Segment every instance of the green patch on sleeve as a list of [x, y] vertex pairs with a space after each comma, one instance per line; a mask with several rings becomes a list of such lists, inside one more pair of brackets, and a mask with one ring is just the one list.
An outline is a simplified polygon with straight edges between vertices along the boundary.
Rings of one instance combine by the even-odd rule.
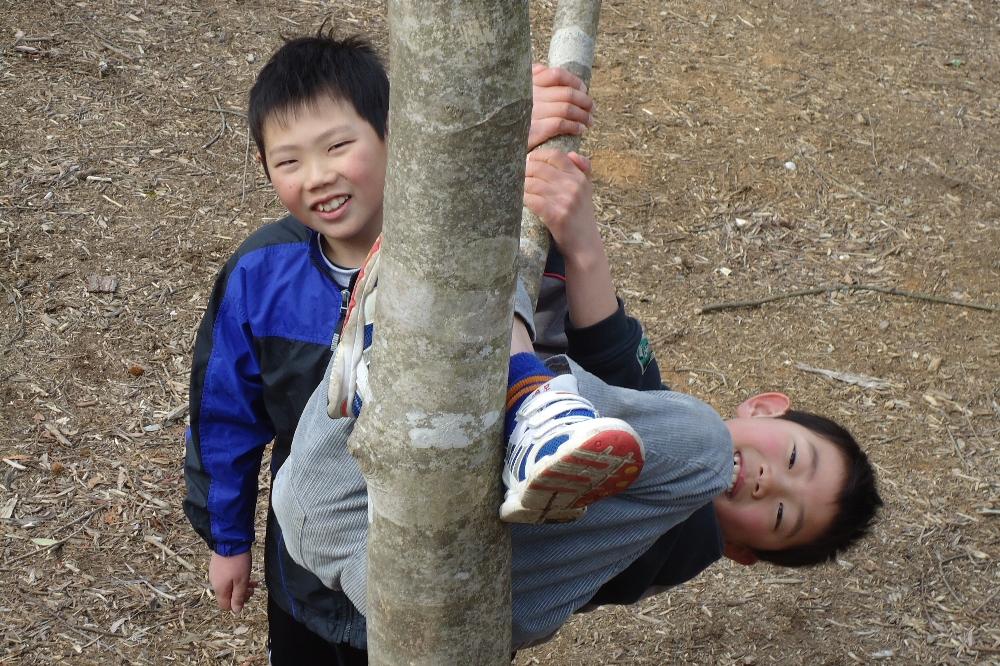
[[648, 338], [644, 332], [637, 348], [636, 357], [643, 373], [644, 373], [653, 359], [653, 351]]

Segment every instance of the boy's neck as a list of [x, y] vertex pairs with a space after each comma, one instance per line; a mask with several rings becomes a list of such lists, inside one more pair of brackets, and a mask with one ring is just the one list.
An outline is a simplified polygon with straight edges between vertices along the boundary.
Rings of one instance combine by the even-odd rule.
[[340, 240], [331, 241], [327, 236], [320, 235], [320, 246], [326, 258], [333, 264], [341, 268], [354, 269], [359, 268], [364, 262], [374, 242], [374, 237], [369, 243], [367, 240], [355, 243], [351, 243]]

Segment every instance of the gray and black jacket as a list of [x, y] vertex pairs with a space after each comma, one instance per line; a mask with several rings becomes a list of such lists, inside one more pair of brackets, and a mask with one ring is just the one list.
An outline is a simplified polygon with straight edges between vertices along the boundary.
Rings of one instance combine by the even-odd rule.
[[[732, 473], [732, 444], [727, 427], [711, 407], [688, 395], [666, 391], [638, 391], [611, 387], [562, 355], [547, 361], [554, 373], [573, 372], [581, 395], [590, 400], [602, 415], [625, 420], [641, 435], [647, 451], [642, 475], [625, 491], [590, 505], [586, 514], [575, 522], [551, 525], [512, 525], [512, 649], [519, 649], [550, 637], [574, 611], [586, 609], [602, 588], [655, 548], [663, 537], [727, 488]], [[274, 481], [274, 509], [283, 528], [289, 553], [331, 588], [343, 590], [363, 616], [366, 608], [368, 500], [364, 478], [346, 446], [355, 421], [347, 418], [332, 419], [327, 415], [325, 387], [320, 386], [306, 405], [289, 460]], [[632, 571], [633, 575], [646, 575], [644, 590], [657, 587], [654, 571]], [[658, 571], [670, 565], [671, 552], [666, 553], [667, 560], [657, 560]], [[354, 647], [364, 648], [363, 636], [350, 636]], [[681, 543], [679, 551], [698, 545]]]

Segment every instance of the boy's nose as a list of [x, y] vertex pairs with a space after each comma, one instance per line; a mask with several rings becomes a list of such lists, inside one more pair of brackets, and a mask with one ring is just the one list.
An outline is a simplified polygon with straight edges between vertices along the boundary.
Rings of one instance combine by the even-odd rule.
[[336, 180], [336, 170], [321, 160], [313, 160], [309, 167], [305, 184], [306, 188], [312, 190], [329, 184]]
[[752, 495], [755, 499], [760, 499], [767, 496], [771, 489], [773, 479], [772, 479], [771, 475], [764, 465], [760, 465], [758, 469], [756, 477], [754, 481], [755, 485]]

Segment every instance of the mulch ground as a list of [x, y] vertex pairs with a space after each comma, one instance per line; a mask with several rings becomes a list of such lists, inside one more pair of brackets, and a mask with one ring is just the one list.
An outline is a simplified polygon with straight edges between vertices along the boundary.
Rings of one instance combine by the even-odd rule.
[[[605, 0], [593, 88], [598, 118], [583, 147], [594, 160], [597, 205], [622, 296], [648, 328], [668, 383], [711, 403], [725, 415], [755, 391], [784, 389], [801, 407], [840, 419], [855, 433], [878, 467], [886, 508], [870, 540], [834, 564], [804, 571], [718, 563], [693, 582], [629, 608], [611, 608], [575, 618], [549, 643], [518, 655], [518, 664], [707, 664], [998, 663], [1000, 651], [1000, 223], [1000, 8], [993, 0], [793, 2]], [[243, 111], [252, 77], [283, 37], [313, 31], [328, 15], [341, 31], [366, 31], [385, 45], [385, 7], [376, 1], [180, 2], [54, 0], [4, 4], [0, 50], [0, 592], [0, 663], [265, 663], [262, 594], [237, 618], [217, 612], [206, 581], [207, 551], [183, 518], [181, 461], [192, 341], [218, 267], [246, 234], [282, 212], [251, 156]], [[537, 52], [544, 55], [553, 2], [534, 2]], [[752, 307], [732, 304], [809, 291]]]

